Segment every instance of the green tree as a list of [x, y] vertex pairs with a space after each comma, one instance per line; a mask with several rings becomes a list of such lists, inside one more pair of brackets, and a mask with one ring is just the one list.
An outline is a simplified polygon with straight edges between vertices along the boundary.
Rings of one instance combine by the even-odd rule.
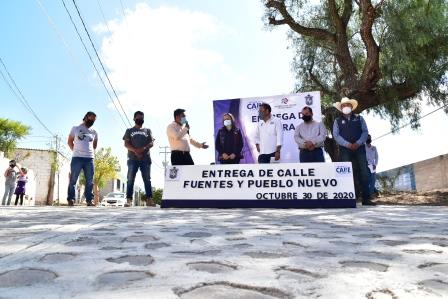
[[[93, 182], [94, 186], [95, 204], [99, 203], [99, 191], [108, 181], [116, 178], [121, 169], [119, 161], [117, 157], [112, 154], [112, 150], [109, 146], [108, 148], [102, 148], [95, 152], [94, 165], [95, 169]], [[80, 179], [80, 184], [85, 186], [85, 178], [84, 174], [81, 174]]]
[[[263, 1], [266, 8], [266, 19], [270, 27], [286, 25], [289, 27], [289, 39], [296, 52], [293, 62], [293, 69], [296, 75], [296, 91], [318, 90], [322, 91], [322, 103], [326, 126], [330, 128], [337, 113], [331, 105], [345, 96], [357, 99], [359, 103], [357, 113], [367, 110], [385, 118], [389, 118], [394, 129], [398, 128], [403, 121], [410, 121], [413, 128], [418, 128], [422, 102], [433, 105], [448, 105], [448, 76], [448, 2], [444, 0], [402, 0], [398, 1], [370, 0], [321, 0], [317, 5], [303, 0], [270, 0]], [[330, 154], [334, 160], [336, 155], [330, 148]]]
[[163, 193], [163, 189], [157, 188], [153, 188], [153, 199], [156, 204], [161, 205]]
[[0, 151], [4, 152], [6, 157], [12, 157], [14, 151], [17, 145], [17, 141], [23, 138], [29, 134], [31, 128], [21, 123], [21, 122], [3, 118], [0, 118]]

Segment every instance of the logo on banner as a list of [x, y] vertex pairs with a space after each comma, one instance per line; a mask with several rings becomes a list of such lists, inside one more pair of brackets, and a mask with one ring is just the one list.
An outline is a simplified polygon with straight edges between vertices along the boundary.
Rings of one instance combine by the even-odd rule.
[[350, 166], [344, 165], [336, 165], [335, 167], [336, 175], [339, 176], [351, 176], [352, 174], [352, 170]]
[[247, 109], [250, 110], [255, 110], [259, 108], [259, 106], [263, 103], [259, 102], [249, 102], [246, 106]]
[[289, 99], [285, 97], [285, 99], [284, 97], [281, 101], [281, 103], [286, 105], [287, 103], [288, 105]]
[[312, 96], [308, 94], [309, 95], [305, 96], [305, 99], [306, 105], [310, 106], [313, 105], [313, 96]]
[[168, 177], [170, 180], [179, 180], [179, 168], [175, 167], [171, 167], [169, 170]]

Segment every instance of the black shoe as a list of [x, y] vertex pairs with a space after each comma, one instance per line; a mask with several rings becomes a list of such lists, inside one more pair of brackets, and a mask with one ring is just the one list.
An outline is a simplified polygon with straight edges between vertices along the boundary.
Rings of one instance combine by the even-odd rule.
[[68, 206], [74, 206], [74, 200], [67, 200], [68, 204]]
[[362, 205], [372, 206], [376, 206], [376, 202], [375, 204], [374, 202], [370, 200], [366, 200], [362, 202]]
[[87, 201], [87, 206], [96, 206], [91, 202], [93, 201]]

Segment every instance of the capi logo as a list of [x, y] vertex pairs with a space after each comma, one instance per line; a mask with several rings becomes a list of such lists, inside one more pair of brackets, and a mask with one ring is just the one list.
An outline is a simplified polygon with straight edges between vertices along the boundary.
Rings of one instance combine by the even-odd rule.
[[249, 102], [246, 106], [247, 109], [250, 110], [255, 110], [259, 108], [259, 105], [260, 107], [262, 103], [260, 102]]
[[352, 171], [350, 166], [342, 165], [337, 165], [335, 171], [336, 169], [336, 173], [340, 175], [349, 175], [353, 172]]

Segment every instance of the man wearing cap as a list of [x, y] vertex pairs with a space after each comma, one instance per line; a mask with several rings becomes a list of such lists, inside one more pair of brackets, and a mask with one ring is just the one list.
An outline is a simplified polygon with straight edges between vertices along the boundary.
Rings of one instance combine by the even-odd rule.
[[339, 145], [340, 161], [351, 162], [353, 167], [354, 179], [358, 181], [361, 187], [362, 201], [362, 205], [376, 205], [370, 200], [369, 183], [368, 177], [369, 178], [366, 154], [365, 143], [368, 137], [368, 129], [365, 121], [362, 116], [352, 113], [358, 107], [358, 101], [344, 97], [341, 101], [334, 104], [335, 108], [342, 112], [342, 116], [335, 119], [333, 127], [333, 134], [334, 138]]

